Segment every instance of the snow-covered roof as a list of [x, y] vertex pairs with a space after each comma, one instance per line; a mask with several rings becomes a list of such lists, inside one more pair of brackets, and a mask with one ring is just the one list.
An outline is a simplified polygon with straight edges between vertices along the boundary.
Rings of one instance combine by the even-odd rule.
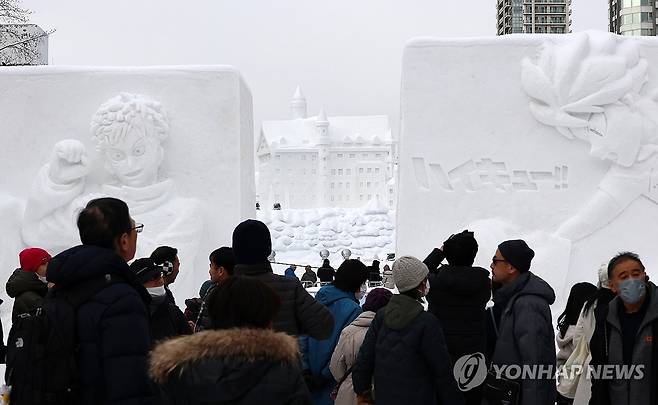
[[319, 142], [319, 135], [316, 129], [316, 120], [325, 118], [329, 123], [328, 132], [331, 146], [341, 145], [352, 146], [356, 144], [379, 145], [387, 145], [392, 143], [391, 134], [388, 117], [383, 115], [373, 116], [331, 116], [311, 117], [303, 119], [282, 120], [276, 121], [263, 121], [261, 132], [270, 147], [274, 146], [280, 149], [308, 148], [316, 146]]

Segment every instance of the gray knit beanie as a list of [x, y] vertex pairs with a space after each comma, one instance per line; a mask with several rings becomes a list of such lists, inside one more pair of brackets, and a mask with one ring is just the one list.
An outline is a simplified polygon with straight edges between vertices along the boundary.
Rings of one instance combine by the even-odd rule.
[[425, 280], [428, 275], [429, 271], [426, 265], [418, 259], [412, 256], [402, 256], [393, 263], [392, 269], [394, 281], [396, 286], [401, 293], [411, 290], [417, 287], [421, 282]]

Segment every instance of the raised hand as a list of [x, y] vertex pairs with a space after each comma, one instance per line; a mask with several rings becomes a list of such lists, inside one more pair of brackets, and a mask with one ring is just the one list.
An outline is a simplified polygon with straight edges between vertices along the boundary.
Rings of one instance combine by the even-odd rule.
[[60, 141], [55, 145], [50, 164], [49, 176], [52, 181], [57, 184], [69, 184], [86, 176], [89, 172], [88, 160], [86, 154], [86, 148], [80, 141], [69, 139]]

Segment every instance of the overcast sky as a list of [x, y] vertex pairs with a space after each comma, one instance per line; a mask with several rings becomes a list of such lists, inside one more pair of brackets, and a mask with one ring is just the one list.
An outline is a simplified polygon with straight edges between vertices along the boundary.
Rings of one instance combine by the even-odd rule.
[[[405, 41], [417, 36], [456, 37], [495, 36], [495, 0], [326, 0], [186, 0], [24, 0], [23, 5], [33, 10], [32, 22], [58, 31], [50, 38], [51, 65], [107, 65], [228, 64], [236, 66], [242, 73], [253, 94], [255, 128], [259, 129], [261, 120], [289, 118], [289, 101], [298, 83], [307, 97], [309, 115], [314, 115], [323, 105], [329, 117], [336, 115], [388, 114], [395, 134], [398, 123], [401, 55]], [[607, 30], [607, 0], [573, 0], [573, 32], [591, 29]]]

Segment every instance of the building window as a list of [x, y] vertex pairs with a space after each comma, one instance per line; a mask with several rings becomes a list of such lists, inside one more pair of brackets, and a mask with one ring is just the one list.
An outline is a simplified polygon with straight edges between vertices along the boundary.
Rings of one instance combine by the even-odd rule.
[[338, 153], [337, 156], [337, 158], [343, 158], [343, 154], [342, 153]]
[[280, 154], [276, 154], [275, 157], [276, 160], [280, 160], [281, 159], [281, 155]]
[[375, 154], [375, 158], [379, 158], [377, 159], [381, 158], [381, 154], [380, 153], [376, 153], [378, 154]]
[[351, 169], [346, 169], [346, 175], [351, 175]]
[[368, 159], [368, 154], [367, 153], [363, 153], [362, 156], [362, 158], [366, 159], [367, 157]]
[[338, 183], [338, 188], [342, 188], [343, 187], [343, 183], [341, 182]]
[[380, 170], [379, 168], [375, 168], [375, 174], [379, 174]]
[[346, 189], [349, 189], [350, 188], [350, 184], [348, 181], [346, 184]]
[[346, 195], [345, 198], [346, 201], [349, 201], [350, 200], [350, 196], [348, 195]]
[[335, 175], [336, 173], [336, 169], [331, 169], [331, 175]]
[[312, 156], [311, 154], [311, 160], [314, 161], [318, 158], [317, 157], [314, 153]]
[[367, 168], [367, 173], [372, 173], [372, 168]]
[[280, 169], [278, 168], [276, 168], [275, 171], [276, 174], [280, 174]]
[[333, 189], [335, 188], [335, 183], [332, 182], [330, 186], [332, 190]]
[[363, 168], [359, 168], [359, 173], [361, 173], [361, 175], [364, 171], [364, 169]]
[[366, 184], [366, 188], [370, 188], [371, 186], [371, 182], [367, 182]]
[[334, 199], [334, 195], [331, 195], [331, 200], [333, 203]]
[[338, 175], [343, 175], [343, 169], [338, 169]]
[[355, 154], [354, 153], [350, 153], [349, 156], [349, 158], [355, 158]]
[[359, 182], [359, 187], [362, 188], [363, 188], [364, 183], [363, 182]]
[[372, 199], [372, 194], [368, 194], [368, 198], [367, 196], [368, 200], [370, 200]]
[[306, 160], [306, 154], [301, 154], [301, 160]]
[[364, 197], [363, 193], [362, 195], [361, 193], [359, 198], [361, 202], [362, 200], [363, 202]]

